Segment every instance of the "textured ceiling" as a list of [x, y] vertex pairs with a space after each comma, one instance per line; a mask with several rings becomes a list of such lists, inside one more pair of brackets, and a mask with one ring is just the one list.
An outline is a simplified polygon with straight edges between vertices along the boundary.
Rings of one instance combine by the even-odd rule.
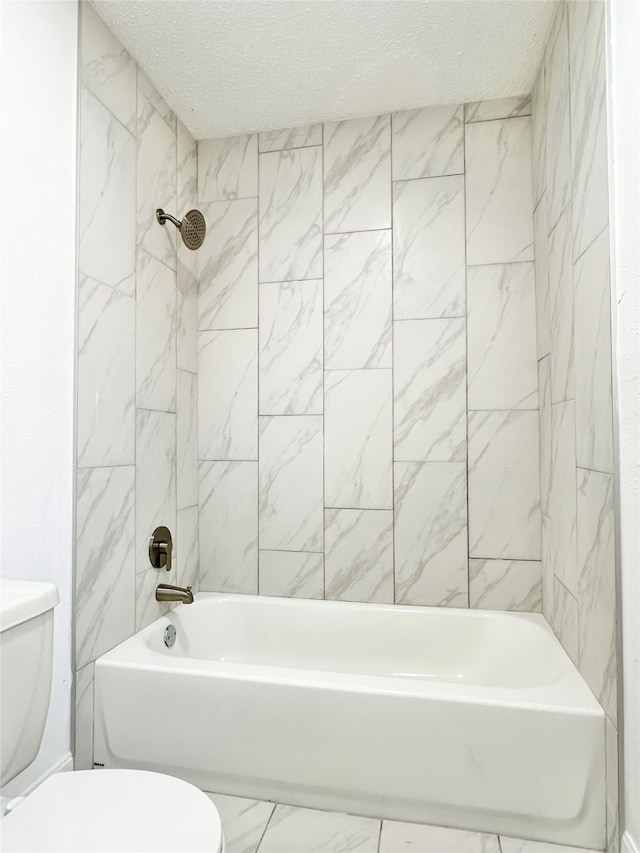
[[161, 0], [92, 0], [94, 7], [143, 68], [189, 130], [199, 139], [382, 113], [391, 110], [525, 94], [530, 91], [556, 3], [547, 0]]

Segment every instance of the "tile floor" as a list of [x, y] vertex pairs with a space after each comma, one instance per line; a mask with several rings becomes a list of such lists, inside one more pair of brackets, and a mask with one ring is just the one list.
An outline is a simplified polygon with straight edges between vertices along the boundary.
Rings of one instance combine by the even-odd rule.
[[582, 849], [430, 826], [374, 819], [302, 808], [210, 793], [210, 797], [220, 813], [226, 840], [226, 853], [351, 853], [356, 850], [362, 853], [496, 853], [593, 853]]

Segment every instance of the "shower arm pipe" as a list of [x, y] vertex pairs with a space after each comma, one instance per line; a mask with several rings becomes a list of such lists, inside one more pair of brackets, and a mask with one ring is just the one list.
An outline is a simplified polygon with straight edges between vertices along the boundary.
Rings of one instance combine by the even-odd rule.
[[164, 224], [168, 220], [173, 223], [176, 228], [180, 229], [182, 224], [180, 220], [169, 214], [164, 212], [163, 209], [160, 208], [156, 210], [156, 216], [157, 220], [160, 224]]

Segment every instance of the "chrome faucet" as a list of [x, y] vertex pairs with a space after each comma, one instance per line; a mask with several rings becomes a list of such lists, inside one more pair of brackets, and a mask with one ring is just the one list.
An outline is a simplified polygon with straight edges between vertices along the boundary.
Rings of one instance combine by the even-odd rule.
[[190, 604], [194, 602], [194, 597], [190, 586], [183, 588], [177, 586], [166, 584], [159, 584], [156, 590], [156, 600], [160, 602], [178, 601], [184, 604]]

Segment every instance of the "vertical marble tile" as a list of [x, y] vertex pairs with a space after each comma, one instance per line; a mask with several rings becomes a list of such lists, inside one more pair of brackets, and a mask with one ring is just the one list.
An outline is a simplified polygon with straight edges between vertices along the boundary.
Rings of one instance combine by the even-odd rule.
[[195, 593], [199, 590], [199, 513], [198, 505], [183, 509], [177, 511], [177, 546], [175, 555], [176, 569], [176, 584], [183, 587], [191, 586]]
[[550, 527], [551, 523], [549, 517], [543, 513], [542, 521], [542, 611], [548, 623], [553, 627], [553, 621], [554, 601], [553, 601], [555, 577], [553, 573], [553, 562], [551, 556], [551, 532]]
[[619, 772], [618, 763], [618, 734], [610, 719], [605, 719], [605, 749], [606, 771], [606, 810], [607, 832], [607, 853], [618, 853], [619, 849], [618, 792], [618, 776]]
[[135, 133], [136, 103], [136, 63], [101, 19], [89, 3], [81, 4], [81, 26], [80, 43], [81, 77], [83, 83], [131, 133]]
[[394, 460], [399, 461], [436, 461], [441, 462], [462, 461], [466, 460], [466, 348], [464, 319], [399, 321], [394, 324]]
[[574, 398], [575, 393], [574, 368], [574, 297], [573, 274], [571, 258], [570, 214], [568, 208], [561, 216], [556, 226], [549, 236], [549, 292], [550, 314], [551, 365], [552, 399], [554, 403]]
[[380, 829], [380, 822], [374, 819], [292, 807], [284, 805], [277, 805], [270, 820], [260, 845], [260, 853], [299, 853], [303, 851], [322, 853], [345, 851], [363, 853], [376, 853]]
[[538, 411], [470, 411], [468, 418], [469, 533], [470, 557], [540, 560], [540, 497]]
[[330, 371], [325, 373], [325, 505], [329, 507], [387, 509], [392, 509], [392, 382], [391, 369], [353, 371]]
[[200, 332], [199, 337], [198, 426], [199, 459], [204, 460], [257, 460], [257, 418], [258, 396], [257, 355], [257, 329], [209, 332]]
[[464, 173], [464, 146], [463, 105], [446, 105], [392, 113], [392, 176], [394, 181]]
[[324, 554], [316, 552], [272, 551], [262, 549], [259, 553], [259, 594], [265, 595], [320, 599], [324, 598]]
[[133, 464], [135, 453], [135, 304], [132, 298], [81, 275], [78, 284], [77, 438], [77, 462], [79, 467]]
[[394, 519], [395, 553], [395, 603], [468, 607], [467, 505], [466, 468], [465, 463], [437, 463], [395, 462], [395, 515]]
[[79, 199], [78, 222], [78, 265], [80, 273], [133, 296], [135, 291], [136, 199], [136, 143], [132, 136], [83, 85], [81, 89]]
[[176, 423], [177, 445], [177, 510], [198, 504], [198, 452], [197, 429], [197, 376], [186, 371], [177, 370], [177, 392]]
[[465, 316], [465, 206], [463, 178], [459, 175], [437, 178], [393, 183], [393, 243], [394, 319], [416, 319]]
[[175, 411], [176, 401], [176, 272], [140, 248], [137, 259], [136, 314], [136, 405], [140, 408], [154, 409], [162, 411]]
[[309, 125], [263, 132], [259, 132], [259, 152], [264, 153], [273, 151], [322, 145], [323, 141], [323, 131], [321, 122]]
[[143, 410], [136, 410], [136, 569], [138, 573], [149, 568], [148, 543], [154, 529], [160, 525], [167, 526], [172, 532], [176, 530], [176, 414]]
[[75, 673], [75, 724], [73, 758], [73, 770], [89, 770], [93, 768], [93, 725], [94, 705], [93, 696], [94, 674], [94, 663], [90, 663]]
[[535, 272], [533, 262], [516, 264], [492, 265], [469, 268], [467, 289], [468, 295], [467, 341], [468, 353], [468, 408], [473, 409], [536, 409], [538, 405], [538, 389], [535, 310]]
[[514, 97], [466, 103], [464, 107], [464, 120], [468, 123], [510, 118], [531, 115], [531, 95], [523, 95]]
[[135, 474], [133, 466], [87, 469], [77, 471], [76, 490], [77, 494], [75, 612], [76, 667], [80, 669], [134, 633], [134, 580], [135, 576], [134, 511], [134, 490]]
[[391, 122], [388, 115], [324, 123], [324, 233], [338, 233], [389, 228], [391, 224]]
[[551, 619], [551, 624], [556, 635], [576, 667], [579, 666], [578, 608], [577, 601], [555, 575], [553, 581], [553, 607]]
[[533, 197], [534, 205], [538, 204], [546, 188], [546, 96], [545, 65], [543, 59], [531, 95], [532, 133], [533, 188]]
[[575, 300], [574, 313], [576, 430], [576, 442], [577, 462], [579, 466], [613, 473], [613, 442], [610, 281], [609, 272], [609, 232], [606, 228], [574, 265], [574, 278]]
[[255, 594], [258, 590], [258, 554], [257, 545], [258, 523], [258, 462], [201, 462], [199, 468], [199, 535], [200, 589], [204, 591], [251, 593]]
[[448, 828], [398, 822], [384, 820], [382, 826], [378, 853], [399, 853], [399, 851], [424, 851], [430, 853], [500, 853], [501, 849], [497, 836]]
[[322, 278], [322, 146], [318, 146], [261, 154], [260, 159], [259, 202], [259, 238], [260, 242], [259, 275], [260, 282], [312, 279]]
[[614, 484], [612, 475], [579, 468], [577, 472], [577, 539], [579, 576], [578, 591], [579, 613], [579, 649], [580, 671], [612, 722], [616, 722], [617, 679], [616, 674], [616, 610]]
[[148, 568], [136, 575], [135, 584], [135, 610], [136, 614], [135, 627], [136, 633], [170, 611], [175, 604], [168, 602], [157, 602], [155, 595], [158, 583], [166, 583], [175, 584], [177, 579], [175, 569], [168, 575], [154, 568]]
[[590, 2], [567, 3], [569, 45], [571, 129], [573, 259], [578, 258], [607, 225], [609, 207], [606, 96], [605, 23], [605, 3], [599, 0]]
[[176, 311], [177, 338], [176, 342], [177, 356], [177, 368], [197, 373], [198, 305], [198, 289], [197, 256], [183, 245], [179, 245], [177, 253], [177, 274]]
[[575, 409], [574, 401], [551, 405], [551, 451], [550, 474], [547, 507], [550, 523], [550, 558], [554, 574], [559, 578], [570, 593], [576, 598], [578, 594], [576, 495]]
[[546, 181], [548, 204], [549, 228], [553, 228], [570, 201], [571, 187], [571, 150], [569, 68], [569, 54], [567, 16], [567, 4], [563, 3], [558, 5], [547, 44], [545, 58], [545, 72], [546, 132], [545, 136], [546, 152]]
[[393, 603], [394, 599], [393, 518], [393, 510], [382, 510], [326, 509], [325, 514], [325, 574], [326, 580], [325, 599]]
[[[161, 117], [172, 131], [176, 132], [176, 117], [172, 110], [147, 76], [138, 65], [137, 74], [137, 83], [138, 91]], [[140, 100], [137, 105], [140, 106]]]
[[471, 608], [531, 612], [540, 612], [542, 604], [541, 565], [540, 561], [469, 560], [469, 603]]
[[534, 212], [535, 273], [536, 309], [536, 324], [537, 355], [540, 359], [551, 352], [551, 330], [550, 307], [549, 278], [549, 253], [546, 192], [541, 198]]
[[198, 199], [199, 203], [254, 197], [258, 195], [258, 161], [257, 134], [251, 134], [211, 140], [201, 140], [198, 144]]
[[259, 546], [265, 550], [323, 551], [323, 425], [321, 416], [260, 417], [259, 455]]
[[215, 806], [220, 816], [222, 822], [225, 840], [225, 853], [256, 853], [270, 817], [276, 807], [273, 803], [217, 794], [207, 794]]
[[349, 369], [392, 367], [392, 258], [391, 231], [385, 230], [326, 236], [324, 243], [324, 335], [325, 368], [330, 369]]
[[201, 206], [207, 225], [207, 235], [204, 244], [198, 252], [198, 278], [199, 284], [198, 307], [200, 329], [232, 329], [256, 327], [258, 310], [258, 259], [257, 200], [253, 198], [214, 203]]
[[541, 510], [543, 514], [548, 514], [549, 491], [551, 479], [551, 455], [552, 451], [551, 426], [551, 395], [550, 372], [550, 356], [545, 356], [538, 363], [539, 407], [540, 455], [540, 477], [541, 499]]
[[182, 217], [188, 210], [197, 206], [197, 143], [182, 122], [177, 121], [177, 216]]
[[531, 145], [531, 119], [527, 117], [514, 118], [469, 124], [465, 126], [466, 163], [467, 263], [471, 265], [533, 260], [533, 216]]
[[259, 409], [261, 415], [292, 415], [323, 414], [323, 304], [322, 280], [300, 282], [267, 283], [260, 286], [259, 331]]
[[158, 260], [175, 269], [177, 230], [172, 224], [159, 224], [156, 218], [156, 211], [159, 207], [174, 215], [177, 209], [176, 188], [176, 165], [177, 153], [175, 123], [172, 129], [143, 92], [139, 84], [138, 91], [137, 148], [137, 244], [145, 249]]

